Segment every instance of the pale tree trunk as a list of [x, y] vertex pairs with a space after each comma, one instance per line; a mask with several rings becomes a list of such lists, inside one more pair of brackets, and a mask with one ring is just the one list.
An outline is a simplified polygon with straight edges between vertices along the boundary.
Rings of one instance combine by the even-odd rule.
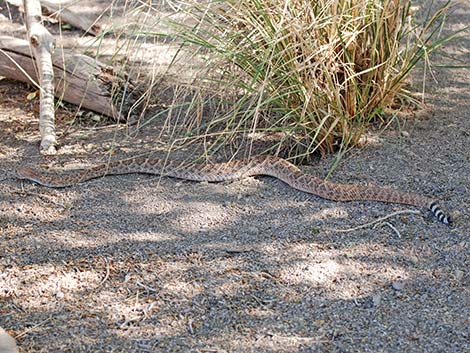
[[54, 110], [54, 76], [52, 62], [52, 55], [54, 48], [54, 38], [46, 28], [41, 24], [41, 5], [39, 0], [23, 0], [25, 12], [25, 21], [27, 26], [29, 43], [35, 58], [36, 67], [38, 71], [40, 94], [40, 113], [39, 122], [41, 137], [41, 151], [47, 154], [51, 154], [55, 153], [55, 146], [56, 140], [54, 119], [55, 121]]

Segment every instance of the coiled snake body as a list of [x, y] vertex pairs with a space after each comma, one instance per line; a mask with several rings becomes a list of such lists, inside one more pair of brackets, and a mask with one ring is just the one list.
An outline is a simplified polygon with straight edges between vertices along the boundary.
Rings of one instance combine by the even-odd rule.
[[17, 173], [19, 178], [30, 180], [48, 187], [59, 188], [78, 184], [93, 179], [109, 175], [139, 173], [165, 176], [194, 181], [218, 182], [234, 180], [250, 176], [266, 175], [277, 178], [294, 188], [328, 200], [341, 201], [367, 200], [411, 205], [428, 209], [439, 221], [445, 224], [451, 224], [451, 219], [442, 210], [434, 200], [424, 196], [376, 186], [353, 184], [341, 184], [323, 180], [315, 176], [307, 174], [291, 163], [281, 158], [273, 156], [261, 156], [247, 159], [230, 161], [225, 163], [209, 164], [188, 163], [186, 164], [150, 158], [135, 158], [112, 162], [87, 169], [74, 171], [69, 173], [49, 173], [26, 167], [18, 168]]

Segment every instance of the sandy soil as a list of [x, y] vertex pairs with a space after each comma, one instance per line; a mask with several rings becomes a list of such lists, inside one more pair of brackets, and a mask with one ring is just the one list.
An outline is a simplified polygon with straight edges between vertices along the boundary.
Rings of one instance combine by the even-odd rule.
[[[434, 57], [434, 78], [427, 81], [426, 108], [407, 121], [400, 121], [374, 144], [348, 155], [333, 177], [338, 182], [369, 182], [434, 196], [455, 216], [453, 228], [416, 215], [397, 217], [373, 229], [362, 229], [345, 233], [334, 231], [363, 223], [407, 207], [369, 202], [335, 203], [296, 191], [271, 178], [251, 178], [227, 184], [202, 184], [139, 175], [115, 176], [56, 191], [13, 178], [11, 172], [21, 165], [35, 164], [76, 167], [107, 159], [104, 152], [115, 146], [117, 156], [157, 148], [158, 124], [150, 125], [134, 136], [124, 127], [92, 127], [73, 120], [74, 112], [67, 108], [58, 109], [58, 125], [60, 144], [58, 157], [40, 157], [36, 101], [26, 100], [31, 87], [0, 79], [0, 325], [16, 338], [22, 352], [460, 352], [469, 351], [469, 293], [470, 173], [469, 58], [470, 42], [468, 38], [455, 41]], [[445, 32], [468, 26], [470, 4], [463, 4], [447, 21]], [[304, 169], [324, 176], [333, 156]]]

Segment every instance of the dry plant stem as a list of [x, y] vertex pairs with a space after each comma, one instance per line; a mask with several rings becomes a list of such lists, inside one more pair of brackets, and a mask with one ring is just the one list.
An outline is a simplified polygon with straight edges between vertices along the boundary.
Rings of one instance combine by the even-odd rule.
[[[316, 151], [328, 153], [340, 150], [337, 162], [348, 148], [357, 144], [370, 122], [383, 115], [385, 110], [395, 105], [395, 98], [410, 96], [402, 87], [411, 69], [422, 59], [448, 39], [439, 39], [438, 24], [443, 21], [451, 2], [428, 14], [423, 24], [413, 18], [410, 11], [412, 0], [344, 0], [326, 1], [295, 0], [289, 1], [227, 0], [223, 1], [196, 2], [185, 11], [197, 25], [181, 24], [178, 17], [171, 23], [176, 33], [189, 48], [194, 47], [194, 52], [201, 52], [208, 69], [198, 78], [202, 85], [206, 84], [209, 92], [215, 92], [214, 83], [237, 98], [227, 105], [227, 111], [208, 123], [205, 133], [221, 133], [208, 149], [214, 150], [224, 143], [229, 143], [247, 131], [269, 135], [270, 131], [280, 137], [265, 143], [266, 152], [274, 154], [280, 153], [301, 161]], [[192, 115], [196, 121], [197, 111], [193, 110]]]
[[39, 0], [24, 0], [25, 16], [30, 46], [34, 55], [39, 77], [40, 93], [40, 117], [39, 122], [41, 137], [41, 151], [48, 154], [55, 153], [55, 146], [56, 141], [55, 128], [54, 101], [54, 75], [52, 61], [52, 55], [54, 48], [54, 38], [46, 28], [41, 23], [41, 5]]
[[109, 278], [110, 272], [110, 267], [108, 259], [105, 257], [103, 257], [103, 259], [106, 265], [106, 272], [104, 277], [100, 282], [98, 285], [98, 287], [103, 285], [107, 280]]
[[20, 338], [25, 336], [29, 333], [34, 331], [37, 328], [43, 325], [52, 319], [49, 317], [44, 320], [30, 327], [29, 327], [22, 332], [20, 334], [16, 335], [16, 339], [20, 339]]
[[358, 226], [346, 229], [339, 229], [329, 228], [325, 230], [327, 230], [342, 233], [350, 232], [370, 227], [383, 222], [384, 221], [395, 216], [405, 214], [413, 214], [422, 215], [422, 212], [415, 210], [404, 210], [400, 211], [394, 212], [375, 220]]
[[387, 226], [394, 231], [394, 233], [398, 236], [396, 237], [401, 238], [401, 234], [392, 224], [388, 222], [384, 222], [383, 225]]

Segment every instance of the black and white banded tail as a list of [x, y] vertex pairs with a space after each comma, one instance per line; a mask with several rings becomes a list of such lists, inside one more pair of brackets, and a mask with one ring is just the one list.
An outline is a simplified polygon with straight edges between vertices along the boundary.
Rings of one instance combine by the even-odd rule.
[[451, 217], [445, 214], [444, 212], [437, 203], [438, 202], [433, 201], [429, 206], [429, 208], [432, 214], [442, 223], [447, 225], [451, 225], [452, 223]]

